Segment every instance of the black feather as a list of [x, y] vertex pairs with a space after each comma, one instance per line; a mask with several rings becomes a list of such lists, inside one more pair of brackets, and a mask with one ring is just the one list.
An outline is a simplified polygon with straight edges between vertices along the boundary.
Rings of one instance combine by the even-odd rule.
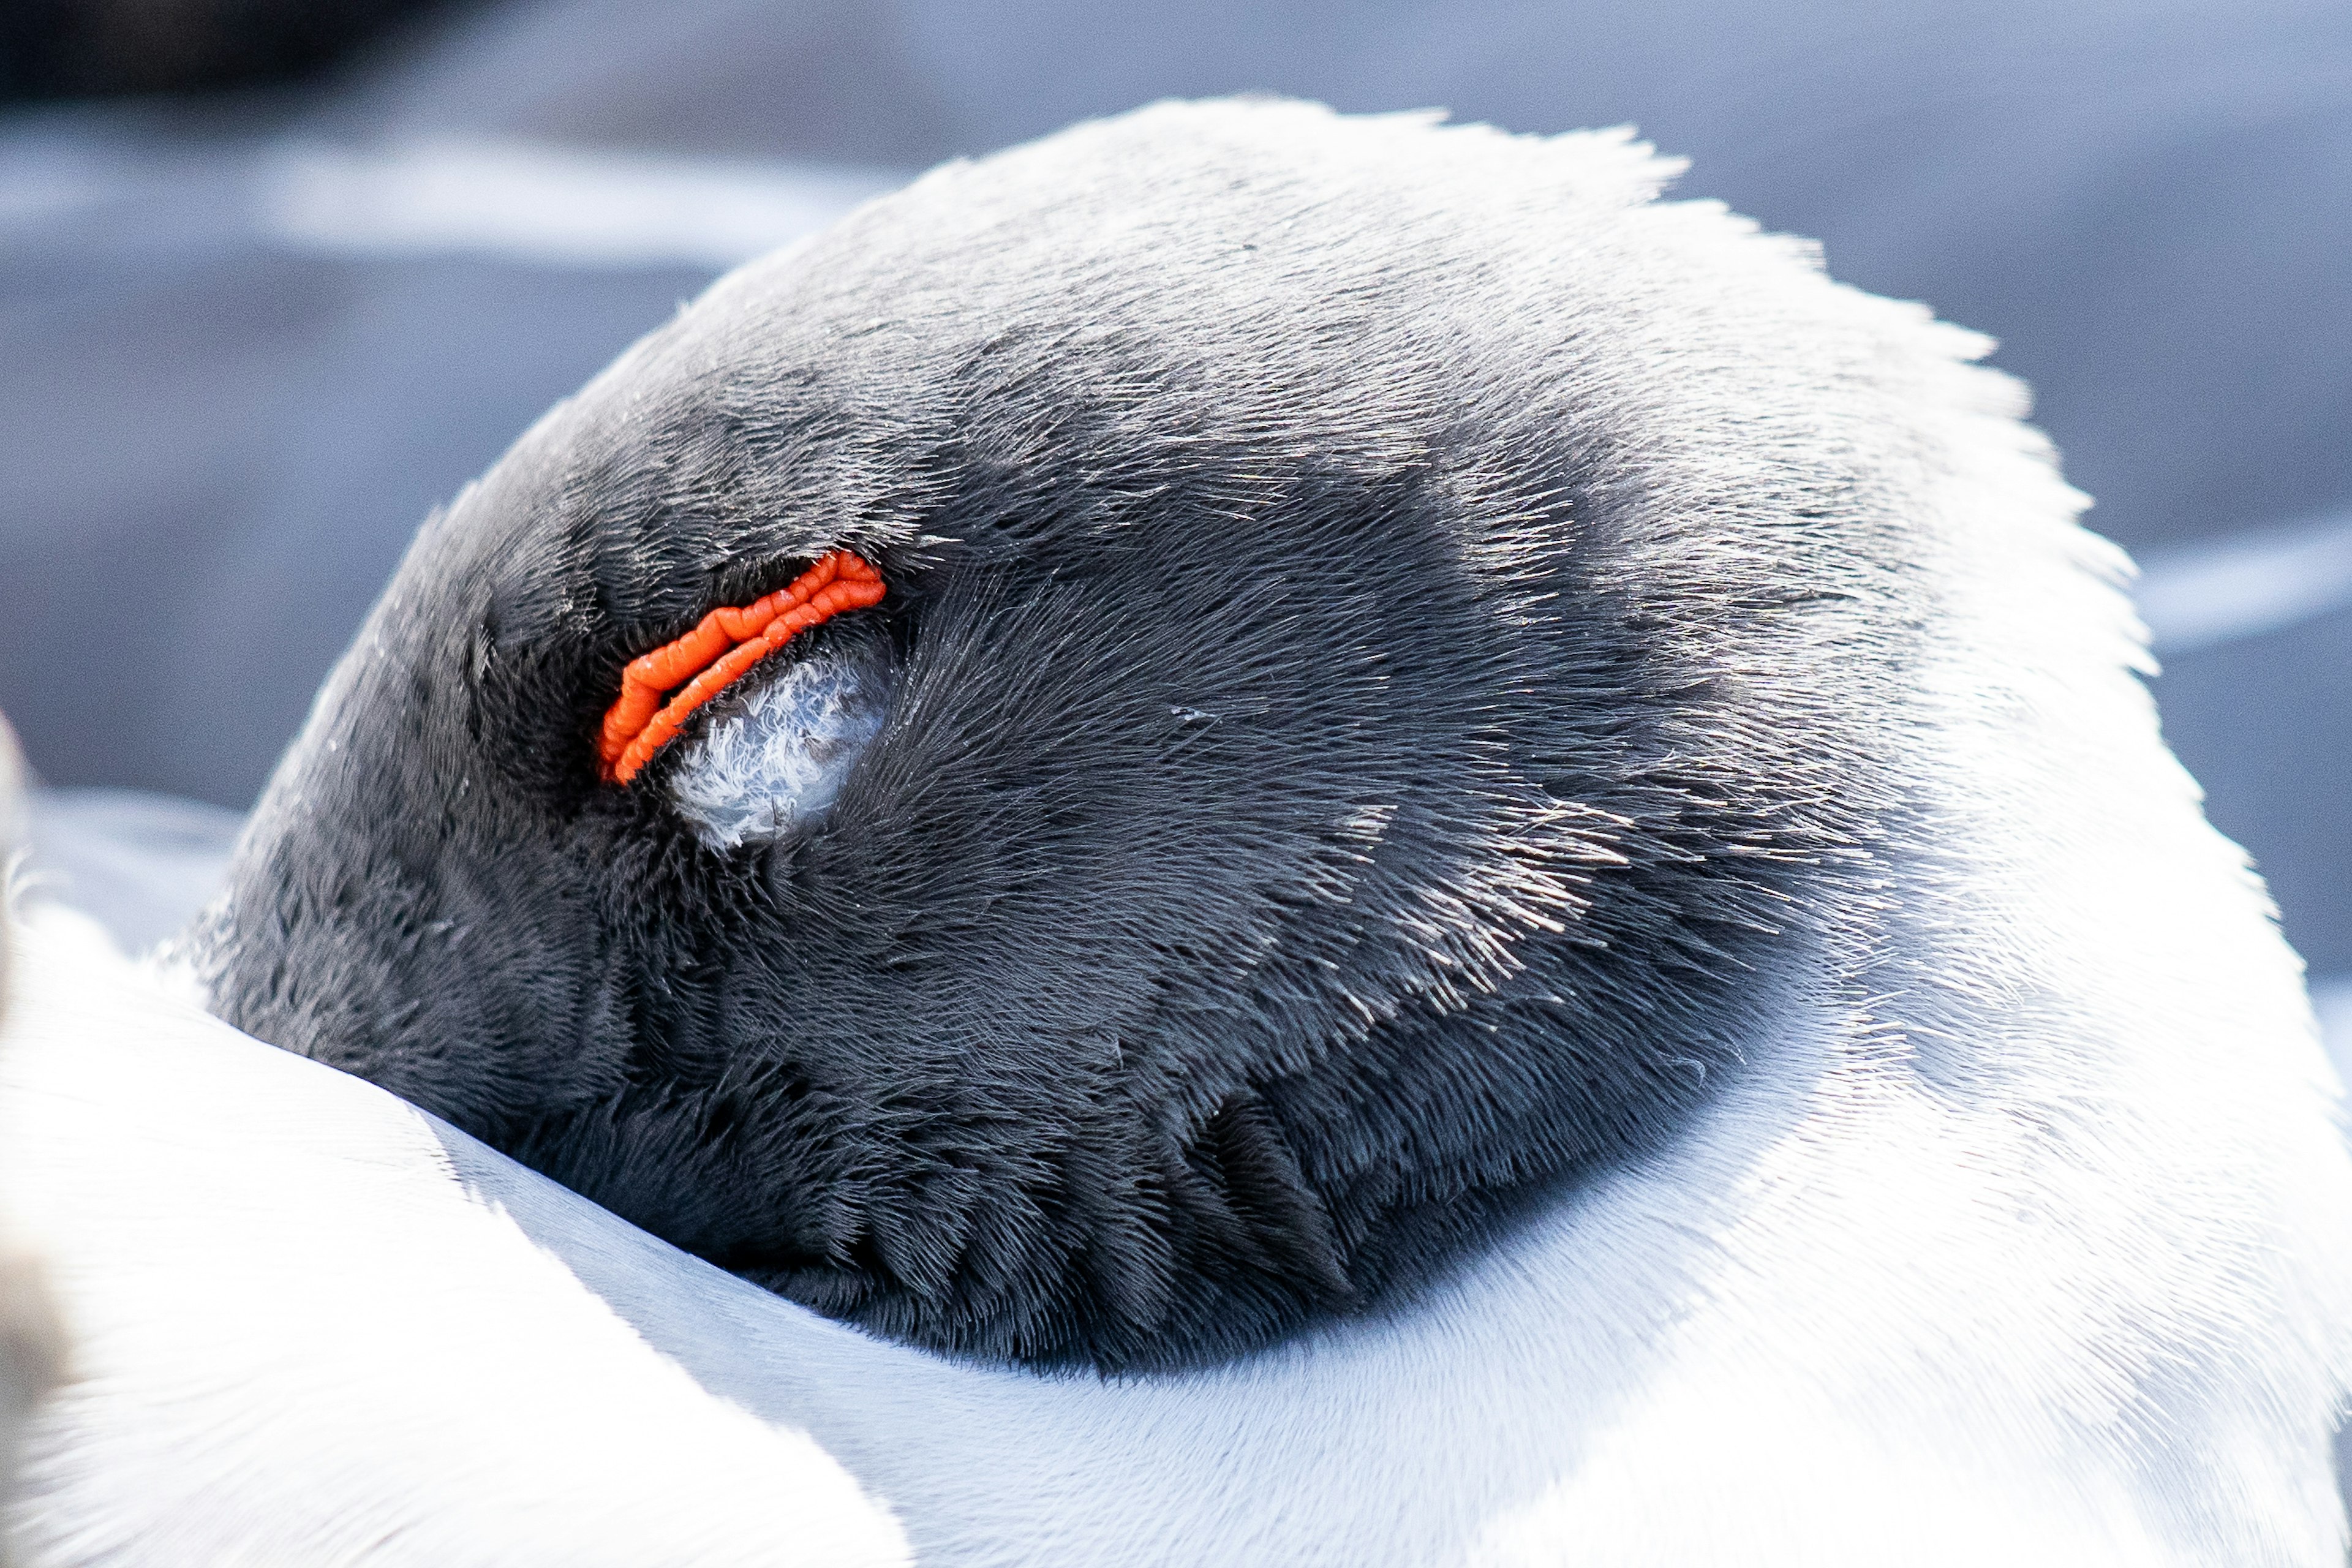
[[[1922, 616], [1873, 442], [1868, 334], [1808, 336], [1807, 301], [1832, 291], [1795, 253], [1706, 215], [1743, 253], [1716, 274], [1603, 236], [1657, 172], [1615, 142], [1521, 142], [1480, 131], [1350, 126], [1294, 105], [1163, 109], [940, 174], [723, 284], [558, 411], [424, 532], [275, 782], [199, 950], [224, 1017], [392, 1088], [682, 1247], [868, 1329], [955, 1352], [1120, 1369], [1201, 1363], [1386, 1300], [1465, 1254], [1532, 1196], [1645, 1148], [1692, 1116], [1815, 973], [1827, 933], [1867, 919], [1882, 819], [1899, 804], [1876, 731]], [[898, 645], [892, 711], [827, 815], [779, 842], [718, 853], [698, 844], [665, 795], [666, 756], [626, 789], [599, 781], [590, 739], [625, 661], [838, 545], [866, 552], [892, 591], [866, 617]]]

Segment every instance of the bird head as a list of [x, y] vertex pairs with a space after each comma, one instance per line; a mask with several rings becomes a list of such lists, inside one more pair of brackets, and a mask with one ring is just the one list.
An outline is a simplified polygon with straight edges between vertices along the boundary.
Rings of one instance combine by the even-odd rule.
[[1677, 1134], [1822, 978], [1874, 900], [1874, 849], [1903, 792], [1888, 757], [1923, 602], [1915, 519], [1941, 461], [1935, 417], [1966, 339], [1824, 279], [1805, 251], [1707, 206], [1652, 200], [1673, 169], [1620, 134], [1535, 139], [1276, 102], [1162, 106], [937, 173], [723, 281], [547, 417], [422, 531], [276, 776], [191, 952], [216, 1011], [247, 1031], [373, 1079], [682, 1247], [821, 1311], [942, 1352], [1119, 1370], [1202, 1364], [1401, 1300], [1535, 1204]]

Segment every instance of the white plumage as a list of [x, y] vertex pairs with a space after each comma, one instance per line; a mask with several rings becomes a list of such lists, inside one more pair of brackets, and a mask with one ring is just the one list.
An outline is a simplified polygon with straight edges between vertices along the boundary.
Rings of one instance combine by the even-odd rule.
[[[23, 934], [26, 983], [0, 1068], [0, 1175], [46, 1237], [74, 1328], [78, 1379], [44, 1418], [22, 1533], [36, 1563], [2333, 1563], [2342, 1527], [2325, 1455], [2344, 1295], [2330, 1241], [2345, 1218], [2343, 1161], [2322, 1108], [2331, 1088], [2280, 972], [2272, 1017], [2186, 1016], [2102, 1069], [2029, 1062], [2039, 1089], [2081, 1119], [1949, 1113], [1830, 1007], [1814, 1039], [1779, 1042], [1802, 1070], [1742, 1088], [1680, 1150], [1598, 1185], [1417, 1310], [1213, 1373], [1123, 1384], [972, 1368], [869, 1340], [673, 1250], [367, 1084], [260, 1045], [160, 993], [98, 939], [56, 920]], [[2135, 1436], [2153, 1423], [2196, 1432], [2195, 1468], [2150, 1460]]]
[[678, 805], [705, 844], [719, 849], [774, 837], [832, 804], [861, 749], [881, 728], [887, 708], [887, 679], [871, 667], [835, 658], [816, 658], [791, 666], [780, 677], [761, 686], [696, 736], [670, 788]]

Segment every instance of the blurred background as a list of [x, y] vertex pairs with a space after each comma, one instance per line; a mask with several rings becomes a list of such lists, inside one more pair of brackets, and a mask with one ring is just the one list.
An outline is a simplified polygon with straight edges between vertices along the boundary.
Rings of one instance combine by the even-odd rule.
[[1680, 187], [1822, 242], [1837, 276], [1997, 335], [2105, 531], [2140, 558], [2168, 736], [2209, 792], [2210, 814], [2267, 874], [2341, 1047], [2352, 1051], [2352, 10], [2338, 0], [1837, 3], [1199, 0], [1192, 5], [1032, 0], [8, 0], [0, 33], [0, 696], [38, 773], [37, 851], [52, 889], [100, 913], [132, 947], [162, 935], [207, 890], [235, 826], [415, 526], [548, 406], [730, 265], [806, 231], [921, 168], [1162, 96], [1273, 89], [1360, 110], [1435, 106], [1524, 132], [1628, 122], [1693, 166]]

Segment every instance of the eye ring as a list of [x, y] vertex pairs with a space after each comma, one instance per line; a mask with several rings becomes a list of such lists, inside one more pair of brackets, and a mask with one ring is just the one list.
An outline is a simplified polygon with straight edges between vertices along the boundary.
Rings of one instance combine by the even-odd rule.
[[[610, 784], [625, 786], [661, 748], [678, 734], [692, 713], [799, 633], [823, 624], [839, 613], [880, 603], [887, 590], [877, 567], [852, 552], [837, 550], [827, 552], [790, 584], [745, 606], [715, 608], [690, 632], [632, 661], [624, 670], [621, 692], [604, 716], [597, 742], [601, 775]], [[682, 686], [666, 703], [664, 695]]]

